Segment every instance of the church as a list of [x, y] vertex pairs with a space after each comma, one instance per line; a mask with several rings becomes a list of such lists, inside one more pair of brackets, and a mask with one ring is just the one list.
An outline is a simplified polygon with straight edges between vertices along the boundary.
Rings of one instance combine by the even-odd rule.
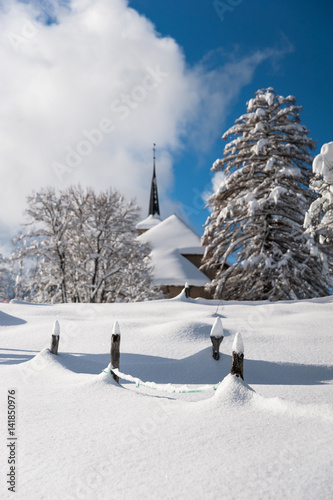
[[137, 224], [136, 228], [139, 234], [138, 240], [143, 243], [149, 243], [152, 249], [151, 254], [154, 278], [154, 284], [160, 287], [166, 298], [172, 298], [179, 294], [187, 282], [189, 289], [190, 297], [195, 298], [199, 297], [210, 298], [209, 294], [205, 291], [205, 286], [211, 279], [199, 269], [205, 248], [201, 244], [200, 237], [182, 220], [175, 213], [163, 221], [160, 215], [155, 162], [155, 146], [154, 144], [153, 167], [153, 172], [148, 213], [148, 217]]

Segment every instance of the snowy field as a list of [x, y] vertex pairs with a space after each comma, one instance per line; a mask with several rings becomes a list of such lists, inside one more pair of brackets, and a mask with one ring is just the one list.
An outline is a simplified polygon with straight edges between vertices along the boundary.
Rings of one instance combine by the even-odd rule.
[[[0, 304], [1, 444], [1, 498], [32, 499], [287, 499], [333, 499], [333, 298], [316, 300], [273, 303], [225, 303], [217, 310], [217, 301], [179, 299], [131, 304], [86, 305], [80, 304], [52, 305]], [[149, 388], [121, 380], [119, 387], [104, 369], [108, 366], [112, 328], [115, 321], [119, 322], [121, 333], [120, 371], [143, 380], [155, 382], [156, 386]], [[16, 420], [15, 439], [15, 494], [7, 489], [8, 458], [7, 401], [8, 390], [15, 390]], [[238, 330], [242, 335], [245, 350], [244, 371], [245, 381], [230, 375], [232, 343]], [[225, 337], [220, 348], [221, 356], [218, 362], [212, 358], [210, 331], [216, 317], [216, 310], [223, 323]], [[58, 357], [48, 351], [55, 319], [59, 321], [61, 331]], [[212, 386], [205, 392], [175, 393], [171, 389], [185, 385], [191, 390]], [[211, 388], [222, 380], [216, 390]]]

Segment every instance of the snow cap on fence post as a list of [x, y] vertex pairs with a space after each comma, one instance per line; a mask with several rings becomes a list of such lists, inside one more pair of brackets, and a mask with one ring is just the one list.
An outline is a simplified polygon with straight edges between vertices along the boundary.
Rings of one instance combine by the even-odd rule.
[[111, 332], [115, 335], [120, 335], [120, 329], [118, 321], [115, 321], [114, 325], [113, 326], [113, 332]]
[[219, 337], [224, 337], [224, 334], [222, 322], [219, 316], [215, 320], [213, 325], [211, 329], [210, 336], [212, 337], [221, 338]]
[[235, 337], [232, 348], [232, 364], [231, 373], [232, 375], [236, 375], [236, 377], [241, 377], [244, 381], [243, 371], [244, 351], [244, 347], [242, 337], [241, 335], [238, 331], [235, 336]]
[[[113, 369], [112, 368], [119, 369], [120, 363], [120, 339], [121, 337], [120, 332], [120, 328], [118, 322], [116, 321], [113, 326], [113, 329], [111, 339], [111, 349], [110, 354], [111, 358], [111, 370]], [[119, 383], [119, 377], [113, 373], [113, 377], [116, 382]]]
[[58, 348], [60, 336], [60, 326], [58, 320], [55, 320], [54, 324], [53, 329], [51, 340], [51, 344], [50, 351], [52, 354], [58, 354]]
[[238, 331], [235, 336], [234, 343], [233, 341], [232, 351], [237, 353], [239, 354], [243, 354], [244, 356], [244, 346], [241, 334]]
[[211, 329], [210, 336], [210, 337], [212, 344], [213, 353], [212, 355], [215, 360], [219, 360], [219, 348], [222, 341], [224, 337], [223, 332], [224, 334], [222, 322], [220, 318], [221, 317], [217, 317]]

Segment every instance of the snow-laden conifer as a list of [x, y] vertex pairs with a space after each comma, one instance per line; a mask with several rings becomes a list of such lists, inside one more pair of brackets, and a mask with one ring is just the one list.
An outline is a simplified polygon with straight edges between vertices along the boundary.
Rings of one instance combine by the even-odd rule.
[[273, 300], [304, 298], [328, 294], [327, 284], [323, 275], [323, 265], [312, 238], [304, 232], [303, 225], [304, 215], [313, 198], [313, 194], [308, 189], [311, 172], [309, 168], [312, 159], [309, 151], [315, 147], [306, 127], [300, 124], [300, 109], [294, 96], [284, 97], [277, 95], [272, 88], [257, 90], [254, 98], [247, 103], [247, 110], [222, 137], [230, 142], [224, 148], [223, 158], [214, 163], [212, 170], [220, 173], [221, 181], [217, 191], [207, 200], [212, 212], [206, 223], [203, 244], [207, 246], [203, 261], [203, 270], [214, 269], [217, 275], [208, 288], [216, 298], [252, 300], [268, 299]]
[[319, 246], [324, 255], [329, 257], [331, 268], [333, 264], [333, 253], [332, 249], [333, 245], [333, 141], [322, 146], [320, 154], [316, 156], [313, 162], [313, 169], [314, 177], [311, 179], [310, 186], [314, 192], [318, 194], [318, 198], [312, 203], [305, 217], [304, 225], [308, 232], [319, 242]]

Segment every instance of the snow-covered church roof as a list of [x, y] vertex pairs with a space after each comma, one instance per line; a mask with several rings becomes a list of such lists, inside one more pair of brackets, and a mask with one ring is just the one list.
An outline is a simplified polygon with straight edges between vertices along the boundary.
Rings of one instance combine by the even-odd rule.
[[149, 243], [152, 248], [151, 256], [154, 269], [154, 281], [156, 285], [183, 286], [187, 281], [189, 285], [201, 287], [211, 280], [184, 256], [184, 254], [201, 255], [203, 252], [199, 236], [175, 214], [166, 219], [139, 236], [138, 240], [143, 243]]
[[149, 214], [147, 218], [142, 221], [141, 221], [136, 225], [136, 229], [140, 231], [143, 230], [148, 230], [160, 223], [162, 220], [160, 216], [156, 214], [154, 215]]

